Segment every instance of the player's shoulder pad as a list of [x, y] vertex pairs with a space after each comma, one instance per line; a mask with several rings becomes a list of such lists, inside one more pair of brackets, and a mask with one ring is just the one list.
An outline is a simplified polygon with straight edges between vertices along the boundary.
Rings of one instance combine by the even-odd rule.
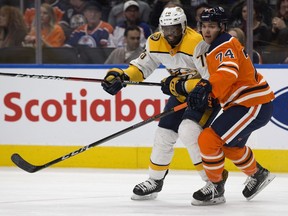
[[148, 52], [168, 52], [167, 49], [167, 47], [165, 45], [165, 40], [161, 33], [160, 32], [156, 32], [154, 33], [148, 37], [146, 49], [150, 51]]
[[190, 44], [191, 42], [191, 41], [196, 44], [198, 44], [201, 40], [202, 42], [203, 38], [202, 35], [189, 27], [187, 27], [185, 37], [189, 39], [190, 41], [191, 39]]
[[197, 56], [196, 57], [204, 54], [208, 52], [210, 46], [211, 45], [207, 43], [203, 40], [199, 43], [198, 43], [194, 50], [194, 52], [193, 56]]
[[158, 41], [161, 37], [161, 33], [160, 32], [156, 32], [152, 34], [149, 38], [150, 39], [153, 41]]
[[193, 55], [195, 48], [203, 39], [201, 35], [199, 33], [188, 27], [187, 26], [186, 32], [183, 39], [180, 48], [179, 52], [180, 51], [184, 53], [186, 53], [190, 55]]

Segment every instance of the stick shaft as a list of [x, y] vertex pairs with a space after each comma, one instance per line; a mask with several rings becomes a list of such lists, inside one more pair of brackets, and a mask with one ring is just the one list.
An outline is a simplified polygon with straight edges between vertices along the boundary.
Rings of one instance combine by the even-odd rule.
[[[104, 81], [103, 79], [90, 78], [74, 77], [64, 77], [60, 76], [44, 75], [21, 74], [9, 73], [0, 72], [0, 76], [16, 77], [23, 78], [41, 79], [52, 80], [61, 80], [74, 81], [93, 82], [100, 83]], [[124, 81], [125, 84], [130, 85], [134, 85], [153, 86], [161, 86], [161, 84], [160, 83], [148, 82], [140, 82], [128, 81]]]
[[15, 153], [11, 156], [11, 160], [20, 168], [28, 172], [33, 173], [65, 160], [83, 152], [91, 148], [99, 145], [112, 139], [129, 132], [135, 129], [145, 125], [157, 119], [162, 118], [187, 107], [187, 103], [183, 103], [170, 109], [170, 110], [163, 111], [162, 113], [158, 114], [138, 123], [131, 126], [115, 133], [99, 140], [88, 145], [82, 147], [75, 151], [69, 153], [56, 159], [49, 162], [43, 165], [38, 166], [34, 165], [31, 164], [22, 158], [19, 154]]

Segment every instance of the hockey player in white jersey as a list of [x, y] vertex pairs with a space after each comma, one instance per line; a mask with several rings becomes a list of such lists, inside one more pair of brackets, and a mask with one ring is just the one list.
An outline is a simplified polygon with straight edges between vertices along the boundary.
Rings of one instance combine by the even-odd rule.
[[[209, 75], [206, 67], [205, 54], [209, 46], [202, 39], [201, 35], [187, 26], [187, 20], [184, 11], [179, 7], [164, 8], [160, 18], [159, 31], [150, 36], [147, 41], [145, 51], [136, 59], [131, 61], [127, 69], [112, 68], [107, 73], [102, 84], [104, 90], [113, 95], [114, 95], [124, 87], [123, 81], [127, 80], [130, 81], [141, 82], [154, 72], [162, 63], [171, 75], [161, 81], [161, 88], [164, 94], [170, 95], [169, 99], [164, 109], [168, 110], [184, 102], [188, 94], [195, 86], [201, 77], [207, 79]], [[179, 137], [182, 142], [186, 147], [189, 153], [191, 159], [203, 180], [207, 182], [207, 177], [202, 166], [202, 162], [197, 141], [199, 135], [203, 128], [210, 124], [219, 111], [219, 106], [198, 112], [187, 109], [179, 111], [160, 119], [156, 132], [150, 160], [148, 180], [136, 185], [133, 190], [132, 200], [155, 199], [158, 193], [162, 190], [164, 179], [168, 172], [170, 163], [172, 159], [174, 151], [174, 145]]]

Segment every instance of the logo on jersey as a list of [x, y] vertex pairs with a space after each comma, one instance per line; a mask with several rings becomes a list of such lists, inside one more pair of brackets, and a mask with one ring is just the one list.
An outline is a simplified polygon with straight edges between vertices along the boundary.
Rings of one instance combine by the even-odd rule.
[[273, 114], [271, 120], [274, 124], [281, 128], [285, 130], [288, 130], [288, 87], [285, 87], [285, 88], [278, 90], [280, 91], [275, 92], [275, 98], [273, 102], [274, 106]]
[[178, 68], [174, 69], [167, 69], [167, 70], [170, 74], [172, 76], [189, 76], [189, 78], [194, 78], [199, 75], [198, 71], [189, 69], [190, 68]]
[[158, 41], [160, 39], [161, 33], [153, 33], [155, 34], [151, 35], [151, 40], [156, 41]]
[[79, 45], [86, 45], [92, 48], [97, 47], [96, 41], [95, 40], [92, 36], [88, 35], [84, 35], [86, 36], [82, 36], [78, 42]]

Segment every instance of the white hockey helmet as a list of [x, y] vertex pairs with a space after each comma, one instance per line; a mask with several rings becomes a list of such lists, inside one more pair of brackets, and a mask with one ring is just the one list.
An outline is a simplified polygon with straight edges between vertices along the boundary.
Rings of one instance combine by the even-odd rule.
[[187, 19], [183, 9], [179, 7], [168, 7], [164, 9], [159, 19], [159, 28], [162, 33], [162, 29], [161, 26], [169, 26], [174, 25], [181, 24], [182, 29], [182, 33], [184, 34], [186, 29], [187, 23]]

